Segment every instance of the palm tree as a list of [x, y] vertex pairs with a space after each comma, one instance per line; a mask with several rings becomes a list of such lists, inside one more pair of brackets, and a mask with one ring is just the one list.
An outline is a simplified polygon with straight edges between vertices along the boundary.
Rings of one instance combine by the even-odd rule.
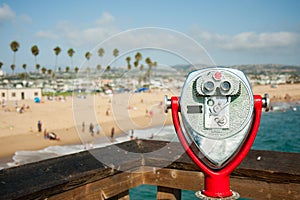
[[68, 73], [70, 69], [69, 65], [68, 67], [67, 65], [65, 70], [67, 74]]
[[[101, 59], [102, 58], [105, 52], [103, 48], [99, 48], [98, 51], [98, 55]], [[100, 72], [101, 68], [101, 64], [98, 64], [97, 67], [97, 71]]]
[[57, 68], [57, 64], [58, 56], [61, 52], [61, 48], [58, 46], [57, 46], [53, 49], [56, 56], [55, 63], [55, 71]]
[[23, 64], [22, 67], [26, 73], [26, 71], [27, 65], [25, 64]]
[[40, 68], [38, 67], [37, 66], [37, 55], [39, 54], [39, 50], [37, 45], [35, 45], [31, 47], [31, 51], [35, 58], [35, 65], [37, 70]]
[[136, 68], [139, 64], [140, 60], [142, 60], [142, 54], [139, 52], [137, 52], [135, 56], [135, 60], [134, 65]]
[[105, 71], [108, 71], [106, 72], [110, 71], [111, 67], [109, 66], [111, 65], [107, 66]]
[[75, 67], [74, 70], [75, 73], [77, 74], [79, 70], [79, 68], [77, 67]]
[[129, 57], [126, 57], [127, 66], [128, 70], [131, 70], [131, 66], [130, 61], [131, 61], [131, 57], [127, 56]]
[[39, 64], [36, 64], [36, 68], [37, 72], [39, 72], [40, 66]]
[[43, 75], [46, 73], [47, 69], [44, 67], [43, 66], [41, 70]]
[[15, 68], [16, 53], [18, 50], [20, 46], [18, 42], [17, 41], [13, 41], [10, 43], [10, 47], [13, 52], [13, 64]]
[[127, 56], [129, 57], [126, 57], [127, 64], [129, 65], [131, 60], [131, 57]]
[[50, 69], [49, 70], [48, 68], [47, 73], [49, 76], [52, 74], [52, 70]]
[[99, 48], [98, 51], [98, 55], [99, 57], [103, 57], [103, 55], [105, 52], [103, 48]]
[[12, 71], [12, 74], [14, 74], [15, 66], [15, 64], [12, 64], [10, 67]]
[[127, 69], [130, 70], [131, 70], [131, 66], [130, 62], [127, 66]]
[[91, 53], [90, 52], [86, 52], [85, 54], [85, 58], [89, 61], [90, 57], [91, 57]]
[[88, 64], [87, 69], [86, 70], [88, 78], [89, 76], [90, 70], [89, 61], [91, 57], [92, 54], [90, 52], [86, 52], [85, 55], [86, 60], [87, 58]]
[[113, 56], [116, 57], [119, 55], [119, 50], [115, 48], [113, 51]]
[[3, 64], [4, 63], [0, 62], [0, 69], [2, 69]]
[[26, 79], [27, 74], [26, 70], [27, 66], [25, 63], [22, 65], [23, 70], [24, 68], [24, 74]]
[[67, 52], [71, 60], [71, 67], [73, 67], [73, 59], [72, 58], [75, 52], [71, 47]]
[[149, 83], [150, 82], [151, 76], [152, 67], [153, 65], [151, 60], [148, 56], [145, 60], [146, 64], [148, 65], [148, 69], [146, 73], [148, 78]]

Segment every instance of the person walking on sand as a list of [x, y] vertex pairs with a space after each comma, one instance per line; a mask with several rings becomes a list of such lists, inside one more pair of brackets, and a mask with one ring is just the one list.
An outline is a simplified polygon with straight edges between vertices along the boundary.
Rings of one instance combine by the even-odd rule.
[[84, 134], [85, 128], [85, 122], [82, 122], [82, 131]]
[[42, 124], [40, 120], [39, 119], [37, 124], [38, 132], [41, 132], [42, 130]]
[[101, 128], [99, 124], [96, 124], [96, 133], [99, 134], [100, 134]]
[[44, 129], [44, 139], [48, 139], [48, 136], [47, 129]]
[[91, 136], [94, 136], [94, 127], [93, 123], [90, 123], [89, 129]]
[[114, 137], [115, 129], [116, 128], [112, 127], [111, 132], [111, 136], [110, 136], [112, 140]]

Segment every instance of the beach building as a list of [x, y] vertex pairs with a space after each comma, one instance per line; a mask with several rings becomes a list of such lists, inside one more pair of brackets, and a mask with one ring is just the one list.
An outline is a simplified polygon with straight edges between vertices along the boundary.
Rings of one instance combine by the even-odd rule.
[[26, 100], [30, 99], [34, 100], [36, 97], [41, 98], [42, 96], [42, 90], [39, 88], [14, 88], [10, 89], [0, 89], [0, 98], [1, 102], [4, 101], [11, 101]]

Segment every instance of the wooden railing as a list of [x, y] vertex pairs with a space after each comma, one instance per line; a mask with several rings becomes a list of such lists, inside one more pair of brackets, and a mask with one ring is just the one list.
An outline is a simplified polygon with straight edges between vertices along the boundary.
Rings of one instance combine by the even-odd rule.
[[[159, 141], [136, 140], [128, 142], [124, 142], [116, 146], [122, 149], [126, 152], [136, 152], [135, 156], [127, 154], [117, 157], [111, 146], [78, 153], [2, 170], [0, 172], [0, 200], [11, 199], [69, 199], [129, 199], [129, 190], [142, 184], [148, 184], [157, 186], [157, 199], [181, 199], [181, 192], [183, 189], [197, 191], [203, 189], [203, 175], [198, 168], [189, 158], [186, 154], [181, 155], [182, 149], [180, 143], [171, 143]], [[252, 150], [238, 168], [231, 174], [231, 188], [236, 191], [243, 197], [253, 199], [300, 199], [300, 154]], [[112, 161], [109, 165], [100, 163], [95, 157], [95, 155], [103, 156], [104, 155]], [[168, 145], [165, 151], [149, 155], [144, 152], [150, 152], [164, 147]], [[174, 162], [169, 163], [170, 156], [177, 158]]]

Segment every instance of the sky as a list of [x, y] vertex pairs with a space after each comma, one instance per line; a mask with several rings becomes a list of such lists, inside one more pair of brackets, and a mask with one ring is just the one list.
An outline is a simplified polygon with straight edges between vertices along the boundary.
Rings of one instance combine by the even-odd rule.
[[[73, 67], [82, 65], [85, 60], [84, 54], [88, 51], [92, 52], [92, 57], [97, 57], [96, 48], [104, 47], [105, 53], [103, 57], [110, 55], [113, 48], [118, 48], [123, 57], [134, 50], [148, 47], [162, 49], [182, 57], [194, 63], [198, 62], [197, 58], [211, 59], [211, 64], [220, 65], [265, 64], [275, 64], [300, 65], [300, 1], [294, 0], [229, 0], [225, 1], [217, 0], [204, 1], [200, 0], [188, 0], [184, 1], [174, 0], [153, 0], [149, 1], [133, 0], [128, 1], [122, 0], [91, 0], [87, 1], [79, 0], [43, 0], [18, 0], [4, 1], [0, 0], [0, 60], [3, 64], [2, 69], [10, 72], [10, 66], [13, 62], [13, 53], [10, 47], [10, 43], [15, 40], [21, 45], [16, 54], [16, 71], [21, 70], [22, 64], [26, 63], [29, 69], [34, 69], [34, 58], [29, 49], [35, 44], [41, 49], [36, 61], [41, 65], [49, 68], [55, 66], [55, 55], [53, 50], [57, 45], [63, 50], [58, 57], [58, 66], [71, 66], [70, 58], [67, 54], [68, 48], [73, 48], [75, 52], [73, 59]], [[174, 64], [181, 61], [167, 55], [164, 62], [170, 64]], [[157, 27], [151, 30], [146, 27]]]

